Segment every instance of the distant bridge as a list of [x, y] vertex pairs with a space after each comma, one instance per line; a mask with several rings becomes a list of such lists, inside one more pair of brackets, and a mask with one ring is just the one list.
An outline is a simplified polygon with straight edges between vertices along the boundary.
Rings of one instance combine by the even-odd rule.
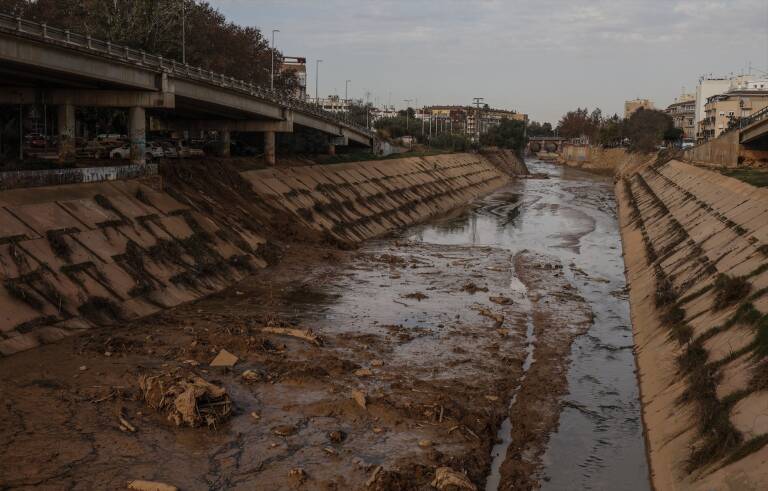
[[568, 138], [553, 136], [537, 136], [528, 138], [528, 144], [527, 148], [530, 153], [537, 153], [542, 151], [549, 152], [556, 152], [560, 150], [563, 143], [569, 142]]
[[346, 122], [337, 115], [325, 111], [300, 99], [290, 98], [260, 86], [129, 48], [94, 39], [90, 37], [5, 15], [0, 14], [0, 104], [31, 104], [44, 103], [57, 106], [60, 158], [69, 160], [74, 154], [75, 106], [125, 108], [129, 109], [129, 136], [133, 163], [144, 163], [146, 136], [146, 110], [152, 110], [162, 117], [159, 125], [168, 130], [194, 129], [219, 131], [222, 135], [222, 155], [228, 155], [230, 131], [264, 132], [266, 158], [271, 165], [275, 162], [275, 132], [293, 132], [294, 125], [319, 130], [329, 136], [329, 145], [355, 143], [367, 146], [374, 145], [374, 134], [366, 128]]

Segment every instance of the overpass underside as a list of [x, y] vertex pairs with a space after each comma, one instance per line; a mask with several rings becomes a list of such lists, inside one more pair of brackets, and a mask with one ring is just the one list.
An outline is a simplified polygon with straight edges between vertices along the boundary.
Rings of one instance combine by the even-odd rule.
[[[69, 161], [75, 158], [75, 107], [127, 108], [131, 161], [140, 164], [145, 162], [147, 124], [152, 130], [181, 131], [203, 130], [219, 132], [220, 156], [229, 156], [231, 132], [263, 133], [265, 157], [269, 164], [275, 164], [275, 133], [293, 133], [295, 127], [309, 128], [327, 134], [330, 151], [336, 145], [358, 144], [371, 147], [373, 143], [370, 133], [324, 115], [300, 101], [277, 99], [274, 94], [265, 95], [264, 89], [220, 75], [159, 58], [142, 53], [106, 44], [106, 52], [99, 51], [91, 38], [77, 45], [69, 32], [63, 42], [45, 30], [42, 36], [29, 34], [30, 28], [23, 27], [16, 32], [9, 32], [8, 25], [0, 22], [0, 105], [46, 105], [55, 107], [60, 161]], [[8, 21], [6, 16], [0, 16], [0, 21]]]

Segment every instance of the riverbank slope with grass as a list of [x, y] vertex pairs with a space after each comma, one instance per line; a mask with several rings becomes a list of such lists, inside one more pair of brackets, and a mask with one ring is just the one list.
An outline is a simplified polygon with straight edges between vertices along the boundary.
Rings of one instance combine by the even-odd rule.
[[768, 487], [768, 447], [768, 315], [768, 192], [738, 180], [675, 160], [649, 163], [626, 171], [616, 184], [636, 351], [652, 480], [656, 489], [695, 489], [756, 490]]

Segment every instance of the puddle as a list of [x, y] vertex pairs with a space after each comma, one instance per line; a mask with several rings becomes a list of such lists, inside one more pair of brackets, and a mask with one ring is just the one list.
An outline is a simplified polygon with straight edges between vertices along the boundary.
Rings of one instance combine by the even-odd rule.
[[[567, 278], [587, 301], [595, 315], [595, 321], [588, 333], [575, 341], [571, 353], [572, 362], [568, 374], [569, 392], [565, 397], [558, 430], [552, 434], [544, 457], [541, 484], [543, 490], [600, 489], [627, 490], [650, 490], [642, 429], [641, 410], [635, 372], [628, 302], [624, 294], [625, 284], [623, 259], [611, 179], [538, 161], [528, 161], [531, 171], [550, 174], [548, 180], [520, 180], [479, 201], [445, 223], [424, 225], [409, 234], [410, 239], [432, 244], [488, 246], [503, 248], [516, 253], [526, 249], [559, 257]], [[498, 434], [502, 442], [493, 448], [494, 463], [486, 489], [491, 490], [498, 488], [498, 469], [509, 442], [509, 432], [515, 422], [507, 420]], [[532, 362], [534, 354], [530, 350], [525, 364]], [[511, 290], [516, 291], [520, 287], [513, 284]]]

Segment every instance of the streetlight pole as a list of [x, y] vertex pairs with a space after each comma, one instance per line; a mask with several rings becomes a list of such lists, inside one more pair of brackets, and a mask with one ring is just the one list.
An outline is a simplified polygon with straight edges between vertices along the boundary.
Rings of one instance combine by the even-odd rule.
[[319, 67], [320, 63], [324, 60], [319, 59], [317, 60], [316, 61], [316, 104], [319, 105]]
[[404, 103], [405, 101], [407, 105], [406, 108], [406, 130], [409, 134], [409, 112], [410, 104], [412, 101], [412, 99], [404, 100]]
[[272, 32], [271, 55], [271, 89], [274, 90], [274, 76], [275, 64], [274, 60], [275, 48], [275, 34], [281, 32], [278, 30], [273, 28]]
[[186, 65], [186, 0], [182, 0], [182, 63]]
[[476, 143], [479, 149], [480, 141], [480, 108], [481, 102], [485, 99], [480, 97], [474, 97], [473, 100], [476, 107], [475, 125], [476, 135]]

